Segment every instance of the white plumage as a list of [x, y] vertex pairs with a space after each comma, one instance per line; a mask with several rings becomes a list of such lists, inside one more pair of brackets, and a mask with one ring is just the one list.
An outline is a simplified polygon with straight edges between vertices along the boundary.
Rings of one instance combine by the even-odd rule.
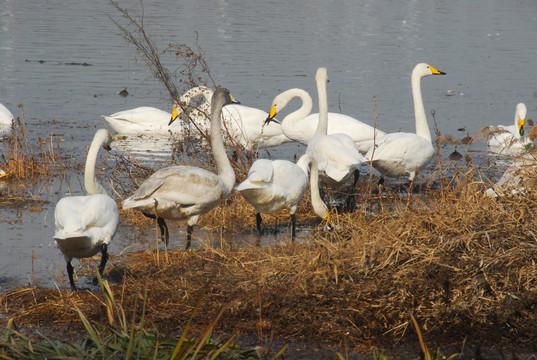
[[0, 134], [7, 134], [11, 131], [11, 127], [14, 120], [14, 116], [13, 115], [4, 105], [0, 103]]
[[[255, 150], [279, 145], [292, 141], [283, 134], [280, 123], [264, 124], [268, 114], [262, 110], [237, 104], [227, 104], [222, 111], [222, 126], [226, 139], [234, 145], [239, 145], [248, 150]], [[210, 113], [206, 111], [189, 111], [188, 116], [203, 130], [208, 127]], [[197, 87], [190, 90], [190, 99], [200, 95], [205, 97], [209, 100], [213, 90], [205, 87]], [[182, 107], [176, 104], [172, 112], [172, 123], [183, 112]]]
[[133, 208], [141, 211], [148, 217], [157, 218], [163, 239], [167, 245], [169, 235], [165, 219], [176, 220], [186, 220], [188, 225], [186, 248], [190, 246], [191, 235], [193, 230], [193, 226], [197, 223], [199, 216], [211, 210], [231, 194], [235, 181], [235, 174], [227, 157], [221, 134], [220, 118], [223, 105], [234, 102], [227, 89], [218, 89], [212, 97], [211, 134], [212, 151], [218, 168], [218, 175], [204, 169], [188, 166], [174, 166], [165, 168], [156, 172], [143, 182], [133, 195], [123, 201], [123, 209]]
[[260, 236], [262, 219], [261, 213], [272, 214], [287, 208], [290, 214], [292, 229], [292, 238], [296, 237], [296, 220], [295, 215], [298, 204], [307, 190], [309, 168], [311, 163], [311, 178], [312, 206], [315, 213], [323, 219], [329, 221], [328, 209], [320, 198], [318, 184], [318, 173], [315, 162], [309, 155], [303, 155], [296, 164], [286, 160], [276, 160], [258, 159], [253, 164], [246, 179], [236, 187], [247, 202], [254, 206], [256, 212], [257, 230]]
[[520, 155], [530, 150], [533, 146], [533, 141], [526, 136], [525, 129], [525, 122], [527, 114], [527, 109], [525, 103], [520, 103], [516, 105], [513, 125], [504, 125], [490, 126], [487, 128], [488, 136], [487, 144], [490, 151], [496, 153], [504, 155]]
[[[304, 89], [294, 88], [283, 92], [276, 96], [273, 101], [270, 113], [271, 118], [277, 115], [294, 98], [299, 98], [302, 102], [301, 107], [295, 111], [287, 115], [282, 122], [282, 129], [284, 134], [292, 140], [308, 145], [315, 134], [319, 121], [319, 113], [311, 114], [313, 104], [311, 96]], [[326, 134], [330, 135], [340, 133], [347, 134], [354, 142], [357, 149], [362, 153], [366, 153], [373, 143], [385, 135], [384, 132], [349, 116], [343, 114], [328, 112], [328, 122]]]
[[76, 289], [73, 277], [73, 267], [71, 263], [73, 258], [81, 258], [92, 257], [100, 251], [102, 255], [99, 271], [102, 275], [108, 256], [107, 248], [117, 229], [119, 222], [119, 213], [115, 201], [107, 195], [106, 191], [95, 179], [95, 165], [98, 152], [101, 146], [108, 148], [111, 140], [108, 130], [100, 129], [96, 133], [89, 149], [85, 167], [85, 186], [88, 196], [75, 196], [62, 198], [57, 204], [55, 210], [55, 224], [56, 230], [54, 238], [67, 263], [67, 270], [72, 290]]
[[[293, 89], [278, 95], [274, 100], [268, 121], [290, 101], [287, 94], [299, 97], [306, 95], [303, 100], [303, 104], [301, 108], [285, 117], [282, 124], [285, 135], [298, 141], [298, 134], [302, 134], [295, 125], [289, 125], [288, 122], [299, 122], [301, 127], [308, 128], [310, 123], [315, 123], [316, 129], [312, 137], [308, 140], [306, 153], [316, 160], [319, 171], [323, 176], [324, 181], [339, 185], [356, 172], [366, 160], [359, 152], [352, 137], [346, 133], [327, 133], [331, 123], [340, 117], [329, 117], [327, 100], [326, 85], [328, 79], [326, 68], [322, 67], [317, 70], [316, 77], [319, 99], [319, 121], [315, 122], [314, 118], [310, 118], [308, 123], [308, 118], [304, 118], [311, 110], [311, 98], [305, 91], [298, 89]], [[308, 138], [302, 138], [303, 142]], [[305, 104], [307, 108], [303, 110]]]
[[[190, 124], [180, 121], [170, 124], [172, 114], [157, 108], [144, 106], [117, 112], [111, 115], [100, 117], [105, 121], [116, 134], [125, 135], [154, 135], [167, 136], [172, 134], [181, 141], [184, 135], [190, 128]], [[181, 96], [179, 101], [184, 107], [188, 109], [192, 119], [203, 121], [199, 125], [202, 131], [207, 130], [209, 121], [207, 117], [210, 111], [210, 104], [209, 100], [213, 93], [211, 89], [204, 87], [196, 87], [191, 89]], [[203, 96], [204, 100], [199, 106], [195, 106], [191, 103], [199, 96]], [[193, 130], [192, 134], [200, 134]]]
[[411, 79], [412, 92], [414, 105], [416, 133], [407, 133], [403, 132], [391, 133], [378, 140], [375, 146], [370, 148], [366, 155], [366, 157], [372, 164], [383, 176], [396, 177], [408, 175], [411, 182], [414, 178], [417, 171], [425, 166], [430, 160], [435, 152], [431, 140], [431, 136], [426, 117], [421, 92], [421, 78], [431, 75], [443, 75], [446, 74], [425, 63], [421, 63], [416, 65], [412, 72]]

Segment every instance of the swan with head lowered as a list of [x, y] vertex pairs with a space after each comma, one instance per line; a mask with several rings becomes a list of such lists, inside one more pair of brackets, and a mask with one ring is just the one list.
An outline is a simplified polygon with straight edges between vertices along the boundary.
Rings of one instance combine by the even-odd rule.
[[427, 122], [421, 91], [421, 78], [432, 75], [444, 75], [445, 73], [438, 70], [432, 66], [424, 63], [419, 63], [414, 67], [411, 77], [411, 85], [414, 105], [416, 133], [397, 132], [389, 134], [380, 139], [375, 145], [371, 147], [365, 156], [380, 173], [384, 176], [392, 177], [409, 176], [409, 181], [413, 181], [418, 170], [424, 167], [430, 160], [434, 153], [434, 149], [431, 139], [431, 134]]
[[307, 190], [308, 174], [311, 166], [311, 177], [310, 182], [312, 206], [314, 213], [330, 225], [330, 219], [328, 209], [321, 199], [319, 192], [317, 164], [311, 156], [305, 154], [295, 163], [285, 160], [277, 160], [259, 159], [255, 161], [251, 167], [247, 178], [234, 189], [240, 192], [244, 199], [254, 207], [256, 212], [256, 223], [258, 234], [262, 236], [262, 220], [261, 213], [272, 214], [284, 209], [289, 210], [291, 221], [291, 235], [293, 240], [296, 235], [296, 220], [295, 215], [298, 204]]
[[107, 193], [103, 186], [96, 181], [95, 174], [95, 164], [100, 146], [108, 149], [112, 140], [107, 130], [101, 129], [96, 132], [87, 155], [85, 170], [85, 188], [88, 195], [84, 196], [73, 196], [60, 199], [55, 208], [55, 231], [54, 238], [67, 263], [67, 271], [71, 287], [74, 291], [76, 287], [73, 277], [73, 267], [71, 262], [73, 258], [83, 258], [92, 257], [100, 251], [102, 255], [99, 267], [99, 272], [102, 276], [108, 257], [108, 246], [116, 232], [119, 222], [119, 213], [116, 203]]
[[217, 174], [201, 168], [189, 166], [171, 166], [157, 171], [142, 183], [138, 189], [129, 197], [123, 201], [123, 209], [131, 208], [139, 210], [145, 215], [151, 218], [157, 218], [163, 240], [168, 243], [169, 233], [165, 220], [187, 220], [187, 235], [186, 248], [190, 247], [191, 238], [193, 227], [197, 222], [200, 216], [210, 211], [228, 197], [232, 191], [235, 183], [235, 175], [226, 153], [221, 133], [221, 124], [220, 119], [223, 106], [235, 102], [227, 89], [219, 88], [214, 93], [211, 100], [211, 146], [218, 170]]
[[490, 151], [496, 153], [504, 155], [520, 155], [528, 151], [533, 148], [533, 141], [526, 136], [525, 129], [525, 124], [527, 112], [526, 104], [522, 103], [517, 104], [515, 109], [514, 124], [509, 126], [505, 125], [491, 126], [487, 127], [488, 139], [487, 144]]
[[[254, 150], [276, 146], [288, 142], [293, 141], [285, 136], [282, 131], [281, 125], [277, 122], [269, 124], [265, 124], [265, 120], [269, 114], [259, 109], [237, 104], [229, 104], [224, 107], [222, 111], [222, 127], [225, 135], [226, 141], [234, 145], [239, 145], [248, 150]], [[194, 113], [190, 112], [187, 114], [196, 124], [200, 124], [200, 129], [205, 131], [204, 124], [209, 124], [208, 119], [210, 112], [198, 111]], [[191, 89], [190, 98], [201, 95], [207, 98], [209, 105], [212, 92], [212, 90], [206, 87], [199, 87]], [[172, 113], [170, 124], [172, 124], [180, 115], [185, 107], [175, 104]], [[184, 102], [188, 105], [188, 99]]]
[[[320, 120], [320, 113], [311, 114], [313, 103], [311, 96], [305, 90], [297, 88], [292, 88], [277, 95], [273, 100], [269, 118], [274, 118], [292, 99], [297, 98], [301, 100], [302, 104], [300, 108], [286, 116], [282, 122], [283, 133], [292, 140], [308, 145], [315, 134], [318, 128]], [[328, 115], [328, 121], [325, 134], [329, 135], [343, 133], [348, 135], [353, 141], [357, 149], [362, 153], [366, 153], [373, 143], [385, 135], [386, 133], [347, 115], [329, 112]]]
[[[107, 116], [104, 115], [100, 117], [109, 124], [110, 128], [117, 134], [124, 135], [153, 135], [166, 136], [172, 133], [180, 140], [182, 140], [189, 124], [178, 120], [173, 126], [169, 126], [170, 120], [172, 114], [157, 108], [144, 106], [117, 112]], [[213, 91], [206, 87], [196, 87], [191, 89], [181, 96], [179, 101], [186, 110], [188, 108], [192, 118], [197, 120], [202, 119], [202, 123], [199, 125], [201, 129], [206, 130], [208, 121], [206, 116], [210, 111], [210, 104], [208, 100], [212, 96]], [[196, 97], [201, 95], [206, 100], [198, 106], [190, 108], [188, 107]]]

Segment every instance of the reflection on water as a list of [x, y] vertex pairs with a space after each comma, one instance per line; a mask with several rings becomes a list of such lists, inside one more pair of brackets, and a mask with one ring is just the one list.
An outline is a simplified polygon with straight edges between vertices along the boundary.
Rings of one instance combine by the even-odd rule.
[[[359, 2], [340, 2], [313, 0], [306, 3], [230, 0], [214, 2], [179, 3], [168, 0], [144, 0], [144, 24], [148, 33], [162, 51], [171, 43], [186, 44], [194, 48], [197, 40], [209, 65], [215, 84], [229, 87], [242, 104], [268, 111], [275, 95], [288, 88], [301, 87], [316, 98], [314, 75], [317, 66], [327, 66], [330, 80], [328, 87], [329, 110], [350, 115], [389, 132], [414, 130], [413, 109], [410, 88], [410, 72], [416, 63], [424, 61], [448, 73], [446, 77], [424, 80], [423, 96], [430, 127], [458, 139], [474, 134], [485, 125], [508, 123], [512, 118], [512, 109], [519, 101], [528, 105], [528, 117], [532, 119], [537, 108], [534, 37], [537, 32], [537, 9], [533, 0], [491, 1], [485, 5], [451, 0], [402, 2], [395, 5], [387, 0], [370, 0]], [[101, 115], [141, 106], [170, 109], [170, 97], [131, 45], [126, 42], [108, 16], [121, 20], [118, 12], [107, 2], [69, 1], [3, 0], [0, 10], [0, 101], [19, 117], [24, 113], [29, 139], [35, 142], [52, 137], [66, 140], [61, 145], [63, 152], [83, 161], [86, 148], [97, 128], [102, 127]], [[64, 267], [63, 260], [52, 242], [54, 204], [67, 193], [82, 194], [81, 180], [75, 175], [69, 179], [42, 185], [26, 185], [25, 196], [42, 201], [42, 211], [0, 207], [0, 241], [4, 249], [0, 262], [0, 292], [19, 283], [51, 284]], [[168, 165], [172, 151], [166, 139], [129, 141], [119, 139], [115, 152], [128, 151], [132, 157], [159, 167]], [[474, 165], [486, 170], [495, 159], [489, 157], [482, 142], [469, 145], [441, 144], [441, 159], [445, 161], [455, 148], [464, 156], [469, 155]], [[130, 235], [121, 224], [110, 251], [115, 254], [136, 243], [143, 247], [146, 238], [154, 239], [153, 233]], [[287, 144], [278, 148], [260, 151], [260, 157], [292, 159], [304, 151], [303, 145]], [[178, 69], [177, 84], [181, 79], [181, 60], [170, 53], [161, 57], [171, 71]], [[135, 16], [141, 14], [140, 2], [119, 1]], [[7, 155], [7, 142], [0, 142], [0, 154]], [[117, 93], [126, 88], [129, 94], [126, 98]], [[434, 169], [436, 159], [428, 170]]]

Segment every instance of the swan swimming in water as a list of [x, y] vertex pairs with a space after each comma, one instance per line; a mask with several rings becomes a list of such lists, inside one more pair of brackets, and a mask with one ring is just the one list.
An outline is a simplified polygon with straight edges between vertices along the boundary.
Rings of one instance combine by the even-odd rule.
[[108, 246], [116, 232], [119, 222], [119, 212], [115, 201], [107, 195], [106, 190], [97, 181], [95, 177], [95, 164], [100, 146], [109, 149], [111, 138], [107, 130], [101, 129], [96, 132], [87, 155], [85, 170], [85, 188], [88, 196], [73, 196], [60, 199], [55, 207], [55, 231], [54, 238], [67, 263], [67, 271], [72, 290], [77, 290], [73, 277], [73, 267], [71, 262], [73, 258], [81, 258], [92, 257], [100, 251], [102, 255], [99, 272], [102, 276], [108, 257]]
[[186, 249], [190, 247], [191, 238], [193, 227], [197, 222], [200, 216], [210, 211], [228, 197], [232, 191], [235, 181], [235, 174], [227, 156], [222, 137], [220, 119], [223, 106], [235, 102], [227, 89], [219, 88], [214, 92], [211, 102], [211, 143], [213, 155], [217, 165], [218, 175], [202, 168], [187, 166], [173, 166], [161, 169], [156, 172], [143, 182], [133, 195], [123, 201], [123, 209], [131, 208], [139, 210], [150, 218], [157, 218], [162, 237], [166, 244], [168, 243], [169, 235], [165, 220], [187, 220], [187, 234]]
[[[271, 124], [264, 124], [268, 114], [262, 110], [237, 104], [229, 104], [224, 107], [222, 111], [222, 124], [226, 138], [232, 138], [231, 143], [240, 145], [247, 150], [254, 150], [276, 146], [293, 141], [283, 134], [281, 126], [277, 121]], [[195, 123], [200, 125], [200, 129], [204, 130], [208, 127], [210, 111], [198, 111], [196, 112], [189, 112], [188, 115]], [[210, 99], [212, 95], [212, 90], [206, 87], [197, 87], [189, 91], [189, 98], [194, 98], [200, 95], [205, 96], [210, 107]], [[175, 104], [172, 113], [170, 124], [172, 124], [183, 111], [181, 107]], [[186, 98], [184, 103], [188, 104], [188, 98]]]
[[247, 202], [254, 206], [256, 213], [256, 223], [258, 234], [262, 235], [261, 225], [262, 221], [261, 213], [272, 214], [284, 209], [289, 210], [291, 221], [291, 235], [293, 240], [296, 235], [296, 220], [295, 215], [298, 204], [307, 191], [308, 173], [311, 165], [311, 177], [310, 182], [312, 207], [316, 215], [330, 224], [330, 219], [328, 209], [322, 200], [319, 193], [317, 164], [313, 158], [306, 154], [301, 156], [296, 164], [290, 161], [261, 159], [256, 160], [251, 167], [247, 178], [235, 188], [244, 198]]
[[411, 83], [414, 106], [416, 133], [409, 133], [403, 132], [391, 133], [378, 140], [374, 147], [370, 148], [365, 156], [372, 164], [383, 176], [394, 177], [398, 177], [408, 175], [411, 182], [414, 180], [417, 171], [425, 166], [430, 160], [434, 154], [434, 150], [431, 139], [431, 134], [428, 126], [423, 103], [421, 91], [421, 78], [431, 75], [444, 75], [446, 74], [425, 63], [419, 63], [414, 67], [411, 77]]
[[[110, 127], [116, 134], [125, 135], [156, 135], [167, 136], [173, 133], [178, 139], [182, 140], [184, 136], [183, 134], [188, 128], [189, 124], [182, 121], [178, 121], [171, 126], [169, 125], [172, 114], [154, 107], [139, 107], [118, 112], [111, 115], [101, 117]], [[186, 109], [196, 97], [202, 95], [206, 100], [197, 107], [189, 109], [189, 113], [192, 118], [197, 120], [202, 119], [200, 126], [202, 130], [207, 130], [207, 115], [210, 111], [210, 104], [209, 100], [213, 93], [212, 90], [206, 87], [196, 87], [191, 89], [181, 96], [179, 100]]]
[[490, 151], [496, 153], [504, 155], [520, 155], [530, 150], [533, 146], [533, 141], [526, 136], [525, 128], [525, 124], [527, 113], [527, 109], [524, 103], [517, 104], [515, 109], [514, 124], [509, 126], [506, 125], [490, 126], [486, 128], [488, 133], [488, 139], [487, 144]]

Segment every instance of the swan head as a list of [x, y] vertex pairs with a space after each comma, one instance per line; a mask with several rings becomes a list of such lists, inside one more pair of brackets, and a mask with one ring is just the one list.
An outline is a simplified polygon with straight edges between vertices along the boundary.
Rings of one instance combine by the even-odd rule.
[[111, 149], [110, 145], [113, 140], [113, 139], [108, 130], [106, 129], [101, 129], [97, 130], [94, 136], [94, 140], [96, 143], [100, 143], [105, 150], [110, 151]]
[[204, 86], [198, 86], [192, 88], [182, 95], [179, 100], [174, 101], [172, 111], [172, 115], [168, 126], [172, 124], [177, 118], [183, 112], [190, 117], [188, 109], [192, 100], [199, 96], [203, 96], [205, 99], [205, 103], [196, 108], [200, 110], [207, 111], [210, 109], [205, 109], [204, 106], [210, 106], [208, 104], [213, 95], [213, 92], [211, 88]]
[[[222, 106], [230, 104], [240, 104], [240, 102], [234, 99], [229, 90], [225, 88], [217, 88], [213, 95], [211, 99], [211, 114], [215, 113], [215, 111], [217, 106]], [[219, 101], [222, 104], [218, 105]]]
[[526, 105], [523, 103], [518, 103], [516, 107], [515, 120], [515, 124], [517, 129], [520, 136], [524, 136], [525, 130], [525, 122], [527, 111]]
[[269, 115], [265, 121], [265, 124], [268, 124], [270, 122], [275, 122], [281, 125], [281, 122], [276, 119], [275, 120], [275, 116], [286, 107], [289, 102], [296, 97], [301, 98], [303, 102], [305, 98], [310, 98], [308, 93], [301, 89], [296, 88], [292, 88], [281, 93], [276, 96], [272, 102], [272, 105], [269, 112]]
[[277, 114], [278, 112], [276, 103], [275, 105], [274, 103], [271, 107], [269, 114], [264, 123], [265, 125], [271, 123], [269, 122], [274, 122], [280, 124], [281, 126], [281, 122], [279, 120], [275, 119], [275, 117]]
[[426, 63], [420, 63], [415, 66], [415, 67], [412, 72], [412, 76], [417, 76], [420, 78], [431, 75], [444, 75], [447, 73], [438, 70], [434, 67]]
[[319, 67], [317, 70], [315, 78], [316, 80], [316, 82], [328, 82], [328, 80], [327, 69], [324, 67]]

